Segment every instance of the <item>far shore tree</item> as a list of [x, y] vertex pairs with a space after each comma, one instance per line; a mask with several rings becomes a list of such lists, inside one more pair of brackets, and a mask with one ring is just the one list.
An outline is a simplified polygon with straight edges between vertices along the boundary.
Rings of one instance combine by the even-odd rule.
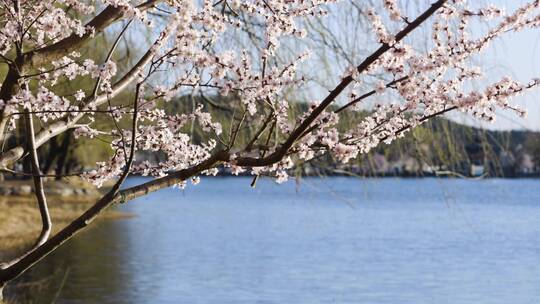
[[[4, 75], [0, 89], [0, 172], [32, 177], [43, 229], [32, 247], [9, 261], [0, 261], [0, 302], [3, 287], [88, 226], [111, 205], [124, 203], [167, 187], [199, 183], [201, 175], [214, 175], [224, 169], [231, 174], [247, 172], [253, 175], [253, 186], [261, 175], [273, 177], [279, 183], [287, 181], [289, 168], [325, 154], [345, 163], [383, 144], [389, 143], [430, 119], [456, 110], [481, 120], [494, 121], [498, 111], [511, 111], [523, 116], [525, 111], [512, 103], [512, 98], [540, 85], [540, 78], [522, 84], [506, 76], [493, 82], [483, 79], [483, 69], [475, 64], [489, 46], [500, 37], [540, 26], [540, 0], [530, 1], [512, 11], [463, 0], [432, 0], [419, 5], [420, 11], [413, 14], [406, 1], [387, 0], [373, 1], [375, 8], [364, 12], [371, 28], [371, 43], [363, 46], [368, 55], [359, 61], [320, 36], [320, 28], [313, 24], [332, 18], [344, 1], [324, 0], [158, 0], [140, 1], [118, 0], [0, 0], [0, 75]], [[78, 175], [99, 187], [113, 180], [111, 189], [82, 214], [54, 235], [43, 184], [43, 178]], [[81, 172], [49, 172], [50, 160], [40, 156], [39, 149], [51, 145], [72, 145], [89, 140], [98, 140], [110, 147], [113, 154], [96, 162], [92, 169]], [[338, 73], [325, 82], [335, 81], [331, 89], [324, 91], [313, 79], [329, 44], [331, 49], [350, 62], [347, 67], [332, 66], [332, 60], [327, 60], [325, 70]], [[214, 96], [228, 102], [213, 103], [231, 116], [230, 124], [218, 123], [206, 109], [195, 101], [203, 98], [211, 104]], [[178, 114], [165, 111], [168, 102], [180, 96], [197, 96], [189, 110]], [[100, 57], [88, 52], [88, 46], [104, 35], [114, 38]], [[290, 111], [298, 97], [308, 90], [315, 96], [302, 113]], [[154, 177], [134, 186], [121, 188], [130, 173]], [[120, 65], [118, 53], [121, 48], [137, 50], [132, 63]], [[155, 161], [137, 160], [137, 154], [158, 151], [164, 158]], [[334, 27], [344, 36], [356, 37], [357, 28]], [[367, 102], [374, 103], [368, 115], [353, 115]], [[419, 28], [428, 33], [423, 40], [410, 38]], [[337, 123], [348, 116], [347, 125]], [[203, 131], [194, 135], [193, 126]]]

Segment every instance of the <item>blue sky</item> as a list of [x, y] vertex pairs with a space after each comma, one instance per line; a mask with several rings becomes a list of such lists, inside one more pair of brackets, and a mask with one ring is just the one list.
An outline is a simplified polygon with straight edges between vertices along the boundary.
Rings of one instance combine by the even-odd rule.
[[[534, 78], [540, 78], [540, 29], [526, 30], [519, 33], [511, 33], [496, 41], [482, 58], [481, 63], [485, 70], [487, 79], [499, 79], [501, 76], [508, 75], [517, 80], [525, 83]], [[540, 88], [538, 88], [514, 99], [514, 103], [518, 104], [527, 109], [528, 114], [526, 118], [521, 118], [507, 111], [499, 113], [497, 120], [494, 124], [484, 124], [480, 123], [476, 120], [458, 115], [452, 115], [452, 118], [460, 122], [479, 126], [483, 126], [492, 129], [526, 129], [540, 131]], [[499, 6], [506, 7], [508, 13], [521, 5], [531, 1], [517, 0], [500, 0], [491, 2]]]

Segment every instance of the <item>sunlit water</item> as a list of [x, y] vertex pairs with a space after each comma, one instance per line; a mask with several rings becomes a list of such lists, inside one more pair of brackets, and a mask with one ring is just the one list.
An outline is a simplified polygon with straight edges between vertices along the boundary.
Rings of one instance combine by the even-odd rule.
[[[472, 181], [445, 179], [395, 179], [309, 178], [279, 186], [268, 180], [261, 180], [256, 189], [250, 189], [248, 178], [205, 178], [198, 187], [189, 186], [187, 190], [168, 189], [134, 201], [119, 208], [137, 215], [132, 219], [98, 222], [95, 227], [80, 235], [42, 262], [21, 281], [30, 282], [46, 277], [47, 284], [30, 295], [40, 303], [49, 303], [55, 299], [59, 303], [540, 303], [540, 180], [492, 180]], [[141, 183], [143, 179], [130, 179], [129, 184]]]

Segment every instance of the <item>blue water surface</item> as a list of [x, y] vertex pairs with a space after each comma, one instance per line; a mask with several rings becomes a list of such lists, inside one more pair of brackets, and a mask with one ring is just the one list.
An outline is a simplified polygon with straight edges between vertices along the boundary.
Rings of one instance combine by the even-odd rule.
[[[363, 179], [331, 177], [327, 178], [308, 178], [278, 186], [271, 180], [261, 180], [255, 189], [249, 188], [251, 178], [203, 178], [200, 185], [160, 191], [122, 206], [120, 210], [136, 214], [132, 219], [99, 222], [48, 258], [33, 271], [33, 275], [56, 271], [60, 273], [48, 289], [62, 285], [54, 296], [57, 303], [503, 303], [540, 303], [540, 180], [516, 179], [463, 180], [455, 179]], [[146, 180], [132, 177], [127, 183], [133, 185]]]

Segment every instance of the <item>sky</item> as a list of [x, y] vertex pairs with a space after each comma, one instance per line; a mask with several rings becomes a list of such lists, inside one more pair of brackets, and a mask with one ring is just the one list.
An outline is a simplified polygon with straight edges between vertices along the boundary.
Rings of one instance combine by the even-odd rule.
[[[494, 43], [483, 57], [482, 64], [486, 73], [486, 78], [496, 79], [500, 79], [501, 76], [508, 75], [514, 79], [523, 83], [527, 83], [534, 78], [540, 78], [540, 29], [535, 29], [506, 35]], [[540, 131], [540, 88], [513, 99], [513, 103], [521, 106], [527, 109], [528, 114], [526, 118], [521, 118], [514, 114], [508, 111], [500, 112], [495, 123], [481, 123], [469, 117], [464, 117], [464, 115], [452, 115], [451, 117], [456, 121], [476, 126], [482, 126], [491, 129], [522, 129]], [[498, 0], [490, 2], [498, 6], [506, 7], [506, 11], [509, 12], [521, 5], [531, 1], [517, 0]]]

